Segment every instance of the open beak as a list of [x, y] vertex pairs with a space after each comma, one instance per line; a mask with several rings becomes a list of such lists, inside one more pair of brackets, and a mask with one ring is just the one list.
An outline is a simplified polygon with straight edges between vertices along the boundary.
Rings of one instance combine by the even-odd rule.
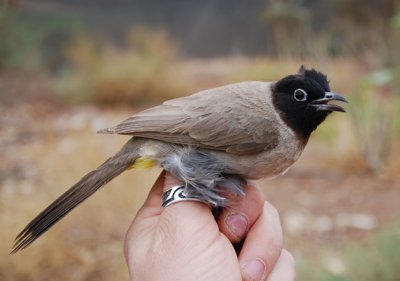
[[339, 101], [347, 103], [349, 102], [342, 96], [336, 93], [330, 92], [325, 92], [325, 96], [322, 98], [315, 100], [310, 103], [311, 106], [315, 107], [317, 111], [331, 111], [329, 112], [335, 111], [342, 112], [346, 112], [346, 110], [340, 106], [339, 106], [335, 104], [329, 104], [330, 101]]

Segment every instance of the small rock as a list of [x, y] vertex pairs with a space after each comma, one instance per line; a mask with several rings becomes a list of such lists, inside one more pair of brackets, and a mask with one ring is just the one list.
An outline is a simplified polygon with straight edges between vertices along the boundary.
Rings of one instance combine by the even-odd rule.
[[345, 264], [341, 258], [335, 255], [330, 255], [326, 257], [325, 256], [324, 262], [323, 262], [326, 269], [333, 274], [338, 276], [342, 275], [346, 273], [346, 266]]
[[376, 228], [379, 224], [377, 218], [372, 215], [368, 214], [354, 213], [356, 214], [345, 213], [341, 213], [336, 216], [335, 221], [337, 227], [342, 228], [351, 228], [363, 230], [371, 230]]
[[299, 235], [306, 231], [306, 228], [309, 223], [310, 220], [308, 215], [302, 212], [296, 211], [289, 211], [284, 214], [283, 220], [285, 229], [285, 231], [289, 234], [295, 236], [295, 235]]
[[312, 230], [320, 233], [332, 231], [333, 227], [333, 220], [328, 216], [320, 216], [315, 218], [314, 218], [311, 225]]

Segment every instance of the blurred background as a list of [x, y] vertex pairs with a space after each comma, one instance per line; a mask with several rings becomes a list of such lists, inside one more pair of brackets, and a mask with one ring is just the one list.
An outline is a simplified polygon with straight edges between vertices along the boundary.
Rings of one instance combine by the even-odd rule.
[[96, 130], [116, 124], [137, 111], [171, 98], [189, 94], [203, 89], [245, 80], [271, 81], [296, 72], [302, 63], [328, 74], [332, 90], [343, 94], [350, 100], [347, 114], [334, 114], [315, 133], [301, 158], [286, 175], [277, 179], [260, 181], [267, 199], [280, 210], [285, 236], [285, 245], [296, 257], [299, 280], [343, 281], [352, 280], [400, 280], [400, 262], [400, 114], [400, 0], [325, 0], [321, 1], [303, 0], [184, 0], [8, 0], [2, 2], [0, 12], [0, 177], [0, 280], [128, 280], [122, 249], [125, 232], [160, 170], [127, 172], [115, 180], [72, 213], [24, 252], [8, 256], [14, 237], [33, 217], [82, 176], [118, 150], [128, 138], [123, 136], [97, 135]]

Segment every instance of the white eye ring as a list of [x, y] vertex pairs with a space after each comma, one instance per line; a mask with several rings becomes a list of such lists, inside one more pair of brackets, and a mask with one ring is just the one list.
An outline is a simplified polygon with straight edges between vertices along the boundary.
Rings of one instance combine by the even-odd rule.
[[308, 96], [307, 92], [302, 89], [296, 89], [294, 92], [294, 98], [295, 100], [300, 102], [305, 101], [306, 101]]

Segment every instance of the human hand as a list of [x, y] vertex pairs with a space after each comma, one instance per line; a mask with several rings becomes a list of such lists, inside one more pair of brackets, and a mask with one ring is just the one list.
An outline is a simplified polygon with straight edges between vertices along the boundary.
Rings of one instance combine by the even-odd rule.
[[[261, 189], [253, 182], [248, 182], [245, 188], [246, 196], [232, 199], [233, 204], [222, 210], [216, 221], [208, 205], [200, 202], [188, 201], [176, 203], [165, 208], [161, 207], [161, 198], [164, 191], [181, 183], [169, 174], [163, 172], [154, 185], [146, 201], [137, 214], [128, 231], [125, 241], [125, 254], [131, 279], [137, 281], [180, 281], [202, 280], [213, 281], [221, 280], [240, 281], [259, 280], [278, 281], [291, 281], [295, 279], [294, 261], [292, 255], [282, 248], [282, 231], [278, 213], [274, 207], [267, 202], [263, 202]], [[232, 244], [245, 239], [243, 245], [237, 256]]]

